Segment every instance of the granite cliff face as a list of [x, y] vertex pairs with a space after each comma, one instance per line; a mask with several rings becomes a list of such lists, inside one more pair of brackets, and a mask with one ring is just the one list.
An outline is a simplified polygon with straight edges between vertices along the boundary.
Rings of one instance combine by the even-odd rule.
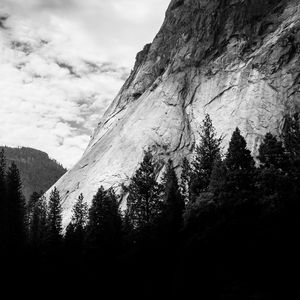
[[197, 131], [205, 113], [209, 113], [218, 132], [225, 135], [224, 146], [226, 146], [233, 130], [238, 126], [246, 138], [250, 149], [255, 154], [262, 136], [269, 131], [278, 135], [283, 125], [283, 116], [289, 112], [300, 111], [300, 4], [298, 0], [172, 0], [166, 14], [164, 24], [152, 43], [146, 46], [137, 56], [135, 66], [123, 87], [100, 121], [82, 158], [69, 172], [56, 183], [63, 199], [65, 225], [69, 220], [72, 206], [79, 194], [83, 193], [86, 200], [90, 201], [100, 185], [118, 187], [123, 183], [127, 184], [142, 158], [144, 149], [151, 147], [158, 163], [162, 167], [165, 159], [172, 158], [177, 166], [185, 156], [189, 155], [197, 140]]

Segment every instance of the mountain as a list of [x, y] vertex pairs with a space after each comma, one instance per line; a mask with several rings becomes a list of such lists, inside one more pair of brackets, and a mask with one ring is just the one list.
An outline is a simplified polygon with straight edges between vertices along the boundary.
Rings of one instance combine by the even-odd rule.
[[100, 185], [118, 188], [122, 183], [127, 184], [142, 159], [144, 150], [151, 147], [160, 170], [167, 158], [172, 158], [176, 166], [180, 166], [182, 159], [190, 154], [198, 138], [197, 132], [205, 114], [209, 113], [219, 134], [224, 134], [224, 147], [226, 147], [232, 132], [238, 126], [246, 138], [251, 151], [255, 155], [263, 135], [268, 132], [279, 135], [284, 124], [284, 114], [299, 111], [300, 73], [300, 5], [298, 0], [173, 0], [169, 5], [163, 25], [152, 43], [145, 46], [137, 56], [135, 65], [128, 79], [100, 121], [82, 158], [71, 170], [56, 183], [63, 199], [64, 215], [64, 223], [68, 222], [75, 199], [82, 192], [89, 203]]
[[15, 162], [19, 169], [22, 181], [23, 187], [23, 193], [27, 200], [34, 191], [38, 192], [42, 191], [46, 191], [62, 176], [66, 173], [66, 169], [62, 167], [59, 163], [54, 160], [49, 158], [47, 154], [41, 151], [35, 149], [22, 147], [20, 148], [0, 147], [0, 150], [4, 149], [7, 162], [7, 167], [9, 167], [12, 162]]

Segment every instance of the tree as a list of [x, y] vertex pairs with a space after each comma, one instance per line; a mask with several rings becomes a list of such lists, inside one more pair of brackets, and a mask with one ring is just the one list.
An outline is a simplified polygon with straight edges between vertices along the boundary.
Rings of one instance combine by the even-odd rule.
[[285, 153], [285, 150], [282, 144], [282, 142], [277, 140], [277, 138], [270, 133], [267, 133], [265, 136], [263, 141], [259, 149], [259, 154], [258, 158], [263, 166], [269, 169], [272, 165], [275, 168], [282, 168], [286, 166], [287, 160]]
[[225, 164], [227, 169], [226, 191], [231, 193], [233, 199], [239, 199], [248, 198], [254, 190], [255, 163], [250, 151], [247, 148], [247, 144], [245, 138], [241, 135], [240, 131], [237, 127], [232, 136], [229, 145], [225, 160]]
[[236, 128], [236, 129], [233, 133], [230, 141], [228, 150], [226, 156], [226, 160], [225, 160], [227, 168], [230, 170], [253, 170], [255, 163], [252, 156], [251, 157], [251, 152], [247, 149], [247, 145], [246, 141], [242, 135], [241, 134], [239, 128]]
[[227, 170], [225, 162], [220, 159], [217, 159], [214, 164], [214, 166], [211, 177], [210, 182], [209, 188], [209, 192], [214, 193], [212, 194], [217, 195], [222, 198], [226, 186], [227, 180]]
[[34, 252], [39, 251], [43, 248], [45, 242], [47, 227], [47, 205], [45, 196], [41, 194], [34, 192], [31, 198], [32, 203], [30, 207], [29, 222], [29, 242]]
[[190, 191], [191, 173], [191, 167], [189, 162], [187, 158], [184, 158], [182, 164], [182, 169], [180, 181], [180, 191], [183, 198], [186, 204], [189, 202], [190, 198]]
[[132, 178], [130, 184], [128, 188], [129, 194], [127, 201], [128, 207], [128, 213], [134, 228], [141, 228], [153, 225], [158, 219], [162, 212], [162, 204], [163, 202], [161, 198], [161, 185], [156, 181], [156, 177], [154, 168], [153, 159], [151, 152], [147, 151], [142, 162], [140, 166]]
[[246, 142], [244, 138], [240, 133], [238, 127], [233, 133], [230, 141], [228, 150], [224, 161], [218, 160], [216, 161], [212, 175], [209, 189], [214, 195], [214, 199], [220, 201], [229, 203], [230, 202], [234, 203], [252, 198], [254, 195], [254, 186], [255, 164], [250, 152], [247, 148]]
[[20, 252], [24, 246], [26, 238], [25, 219], [25, 201], [24, 197], [22, 193], [22, 185], [20, 176], [19, 171], [16, 165], [13, 162], [7, 172], [7, 200], [6, 204], [7, 206], [6, 210], [7, 218], [7, 224], [8, 244], [9, 250], [13, 252]]
[[59, 247], [61, 243], [62, 235], [62, 212], [61, 201], [59, 192], [55, 186], [50, 195], [48, 206], [47, 230], [47, 243], [50, 250], [57, 250]]
[[43, 192], [37, 193], [39, 192], [33, 192], [30, 197], [26, 206], [26, 220], [30, 230], [30, 223], [31, 223], [34, 210], [35, 207], [40, 198], [43, 194]]
[[175, 238], [183, 224], [183, 213], [185, 206], [184, 200], [179, 190], [179, 186], [177, 177], [173, 167], [173, 163], [170, 159], [167, 164], [166, 169], [164, 176], [162, 180], [163, 189], [163, 193], [164, 207], [161, 219], [162, 220], [161, 225], [161, 231], [165, 232], [165, 237], [170, 240]]
[[71, 221], [69, 225], [67, 226], [65, 239], [68, 247], [73, 249], [74, 250], [82, 251], [83, 247], [84, 239], [84, 235], [85, 227], [87, 223], [88, 213], [88, 207], [87, 203], [84, 202], [84, 199], [83, 194], [80, 194], [73, 208], [73, 213]]
[[[6, 223], [5, 221], [6, 199], [5, 183], [6, 179], [5, 175], [6, 163], [5, 157], [4, 150], [1, 150], [0, 155], [0, 237], [2, 241], [1, 245], [2, 244], [3, 245], [5, 237], [5, 227]], [[0, 250], [2, 247], [3, 246], [0, 246]]]
[[89, 215], [87, 227], [87, 245], [89, 253], [93, 257], [99, 255], [108, 255], [112, 256], [116, 253], [120, 246], [121, 236], [121, 230], [122, 222], [119, 210], [118, 204], [117, 197], [112, 189], [106, 190], [101, 186], [98, 190], [97, 194], [93, 197], [92, 204], [89, 210]]
[[207, 114], [204, 120], [200, 130], [200, 139], [199, 143], [196, 148], [195, 153], [195, 157], [192, 163], [193, 169], [191, 180], [191, 196], [194, 200], [199, 196], [201, 192], [207, 190], [209, 183], [215, 160], [221, 156], [221, 146], [222, 138], [218, 138], [215, 129], [212, 124], [211, 117]]
[[289, 156], [292, 161], [299, 161], [300, 159], [300, 118], [299, 113], [297, 113], [292, 116], [286, 116], [285, 119], [285, 126], [283, 132], [284, 145], [287, 152]]

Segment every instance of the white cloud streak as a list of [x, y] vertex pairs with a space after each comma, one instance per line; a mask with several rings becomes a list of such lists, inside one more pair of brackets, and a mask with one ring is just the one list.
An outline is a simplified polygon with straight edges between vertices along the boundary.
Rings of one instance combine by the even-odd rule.
[[72, 166], [82, 154], [89, 140], [89, 136], [103, 113], [118, 91], [133, 64], [135, 55], [147, 42], [151, 41], [162, 22], [164, 13], [169, 1], [165, 0], [88, 0], [84, 1], [78, 0], [25, 0], [1, 0], [0, 16], [9, 16], [0, 29], [0, 144], [11, 146], [27, 146], [43, 150], [68, 167]]

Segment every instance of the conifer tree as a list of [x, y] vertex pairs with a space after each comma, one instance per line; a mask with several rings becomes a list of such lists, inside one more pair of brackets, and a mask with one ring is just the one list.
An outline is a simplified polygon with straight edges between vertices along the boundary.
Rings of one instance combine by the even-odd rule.
[[21, 250], [25, 243], [26, 238], [25, 219], [25, 201], [24, 197], [22, 193], [22, 185], [20, 176], [19, 171], [16, 165], [13, 162], [7, 173], [7, 207], [6, 211], [7, 217], [7, 223], [8, 245], [9, 249], [13, 252], [16, 251]]
[[[4, 150], [1, 150], [0, 153], [0, 238], [2, 241], [2, 245], [3, 245], [5, 237], [5, 230], [4, 228], [6, 224], [5, 219], [6, 202], [5, 181], [5, 176], [6, 162], [5, 157]], [[0, 251], [2, 247], [0, 245]]]
[[45, 196], [38, 193], [34, 193], [31, 198], [32, 202], [31, 211], [29, 217], [29, 241], [30, 245], [34, 251], [40, 251], [43, 247], [45, 242], [47, 229], [47, 205]]
[[59, 192], [55, 186], [50, 195], [48, 206], [47, 228], [47, 243], [50, 250], [50, 251], [58, 249], [61, 243], [62, 237], [62, 212], [61, 201]]
[[259, 154], [258, 158], [263, 166], [266, 168], [270, 168], [272, 166], [277, 169], [281, 168], [286, 167], [287, 160], [283, 146], [281, 141], [278, 141], [277, 138], [270, 133], [267, 133], [265, 136], [263, 141], [259, 149]]
[[161, 185], [156, 181], [156, 177], [154, 168], [153, 159], [151, 152], [147, 151], [142, 162], [140, 166], [134, 175], [128, 188], [129, 194], [127, 201], [128, 213], [134, 228], [142, 228], [146, 226], [150, 226], [154, 224], [156, 220], [160, 217], [162, 210], [162, 204], [163, 202], [161, 198]]
[[286, 116], [285, 121], [285, 127], [283, 133], [284, 145], [287, 152], [289, 156], [292, 161], [299, 161], [300, 159], [300, 118], [299, 113], [297, 113], [292, 116]]
[[84, 232], [87, 221], [88, 215], [88, 207], [87, 203], [84, 202], [84, 199], [83, 194], [80, 194], [73, 208], [73, 213], [71, 221], [69, 225], [67, 226], [65, 239], [68, 246], [74, 249], [81, 251], [83, 247], [84, 237]]
[[212, 194], [217, 195], [222, 198], [222, 194], [225, 190], [225, 188], [227, 180], [227, 171], [226, 167], [225, 162], [220, 159], [217, 159], [214, 164], [214, 166], [211, 177], [210, 182], [209, 188], [209, 192], [214, 193]]
[[194, 200], [203, 191], [207, 190], [209, 183], [215, 160], [221, 156], [221, 150], [220, 150], [222, 139], [217, 137], [216, 131], [212, 123], [210, 116], [207, 114], [204, 120], [200, 130], [200, 138], [199, 143], [196, 147], [194, 161], [192, 162], [193, 170], [191, 178], [191, 196]]
[[93, 197], [92, 204], [89, 210], [89, 215], [87, 227], [87, 245], [89, 253], [92, 257], [103, 254], [108, 255], [114, 255], [118, 249], [120, 245], [121, 237], [121, 218], [119, 210], [118, 205], [117, 197], [112, 189], [106, 190], [101, 186], [98, 191], [96, 195]]
[[183, 197], [180, 192], [179, 189], [178, 179], [174, 170], [173, 163], [170, 159], [167, 164], [165, 173], [162, 180], [163, 189], [163, 193], [164, 207], [161, 219], [162, 220], [161, 225], [161, 231], [165, 232], [165, 236], [169, 239], [174, 239], [182, 226], [183, 222], [182, 218], [185, 205]]
[[191, 167], [189, 162], [187, 158], [184, 158], [182, 164], [182, 169], [180, 181], [180, 191], [185, 203], [187, 204], [189, 202], [190, 198], [190, 191], [191, 173]]
[[229, 170], [249, 170], [249, 171], [253, 170], [255, 163], [251, 155], [251, 153], [247, 148], [247, 144], [245, 139], [241, 134], [239, 128], [236, 128], [236, 129], [233, 133], [230, 141], [228, 150], [226, 155], [226, 159], [225, 161], [227, 166]]
[[246, 142], [239, 129], [237, 128], [233, 133], [230, 141], [228, 150], [224, 162], [219, 159], [216, 163], [212, 175], [210, 185], [210, 191], [214, 194], [214, 198], [219, 200], [235, 202], [239, 200], [245, 200], [254, 196], [254, 186], [255, 164], [250, 152], [247, 148]]

